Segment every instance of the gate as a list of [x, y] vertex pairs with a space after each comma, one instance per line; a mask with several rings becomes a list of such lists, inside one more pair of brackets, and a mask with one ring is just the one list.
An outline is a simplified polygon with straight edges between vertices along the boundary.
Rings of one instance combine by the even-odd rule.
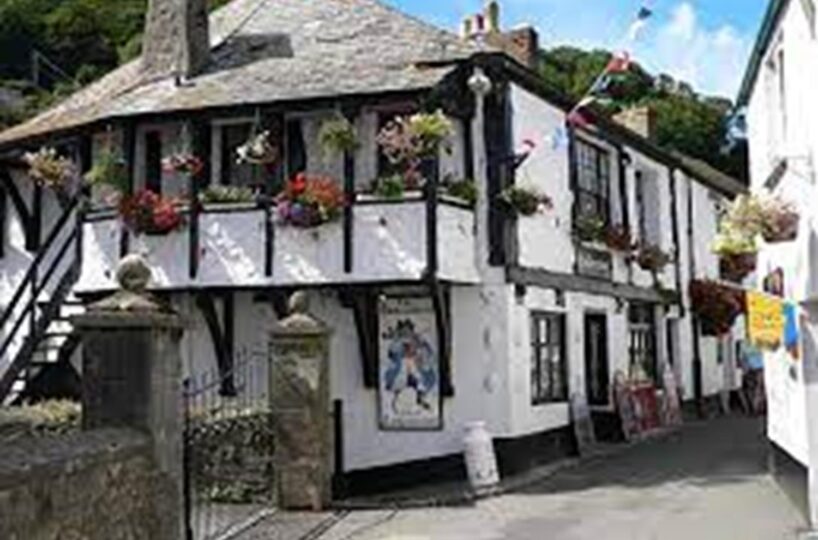
[[274, 511], [276, 493], [273, 468], [274, 440], [273, 416], [270, 402], [269, 383], [269, 361], [265, 353], [240, 354], [232, 368], [191, 374], [184, 382], [183, 392], [185, 421], [184, 434], [184, 504], [187, 540], [226, 540], [253, 526]]

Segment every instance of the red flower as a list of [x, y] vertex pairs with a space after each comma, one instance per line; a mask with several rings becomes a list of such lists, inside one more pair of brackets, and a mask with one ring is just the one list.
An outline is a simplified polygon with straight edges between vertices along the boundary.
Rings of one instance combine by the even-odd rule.
[[291, 192], [295, 195], [300, 195], [306, 190], [307, 186], [307, 178], [306, 174], [302, 172], [297, 174], [291, 182], [290, 187]]

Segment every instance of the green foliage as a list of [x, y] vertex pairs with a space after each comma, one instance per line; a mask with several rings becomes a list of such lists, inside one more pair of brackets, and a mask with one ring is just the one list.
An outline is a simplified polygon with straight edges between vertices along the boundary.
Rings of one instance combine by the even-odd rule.
[[[611, 115], [633, 105], [648, 105], [656, 111], [657, 144], [666, 148], [679, 151], [702, 160], [719, 169], [740, 179], [746, 178], [746, 146], [738, 145], [724, 153], [729, 128], [728, 121], [731, 105], [729, 101], [722, 98], [704, 97], [683, 92], [671, 93], [654, 85], [654, 78], [636, 63], [632, 63], [629, 73], [616, 77], [610, 88], [611, 102], [595, 106], [602, 114]], [[610, 52], [600, 50], [586, 51], [572, 47], [559, 47], [542, 52], [540, 66], [541, 75], [557, 90], [576, 100], [580, 99], [588, 90], [611, 58]]]
[[253, 202], [255, 200], [255, 196], [253, 192], [250, 188], [238, 186], [210, 186], [202, 191], [199, 196], [201, 202], [205, 204], [215, 204], [222, 203], [229, 204]]

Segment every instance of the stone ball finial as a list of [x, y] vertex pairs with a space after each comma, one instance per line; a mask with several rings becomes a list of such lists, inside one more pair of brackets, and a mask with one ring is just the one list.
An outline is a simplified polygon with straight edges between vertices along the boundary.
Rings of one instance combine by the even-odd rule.
[[291, 315], [306, 315], [309, 309], [309, 297], [305, 291], [296, 291], [290, 296], [288, 303], [288, 308]]
[[151, 279], [152, 275], [150, 268], [145, 260], [141, 255], [135, 254], [131, 254], [122, 258], [116, 270], [116, 279], [121, 289], [138, 294], [145, 292]]

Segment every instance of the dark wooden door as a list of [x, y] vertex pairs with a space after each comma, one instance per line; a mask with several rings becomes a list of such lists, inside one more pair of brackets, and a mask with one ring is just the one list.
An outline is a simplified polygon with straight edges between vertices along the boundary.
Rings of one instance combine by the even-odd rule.
[[584, 328], [585, 377], [586, 381], [586, 393], [589, 405], [605, 406], [609, 404], [609, 374], [607, 332], [607, 319], [605, 314], [586, 314]]

